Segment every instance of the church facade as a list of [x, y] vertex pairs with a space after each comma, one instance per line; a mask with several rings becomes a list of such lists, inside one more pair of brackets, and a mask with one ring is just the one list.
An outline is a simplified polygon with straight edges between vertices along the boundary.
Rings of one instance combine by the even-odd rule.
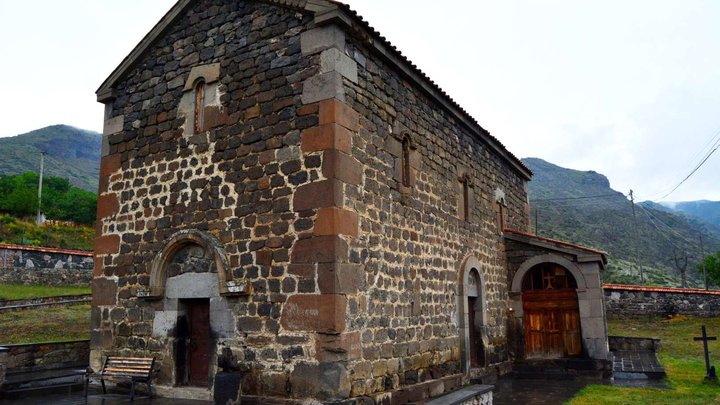
[[[160, 387], [192, 386], [212, 397], [221, 375], [239, 375], [244, 402], [267, 397], [337, 403], [403, 403], [451, 391], [473, 378], [510, 372], [513, 362], [537, 356], [604, 360], [607, 354], [600, 274], [606, 258], [602, 252], [530, 236], [527, 184], [533, 174], [498, 141], [346, 5], [327, 0], [180, 0], [104, 82], [96, 94], [105, 107], [92, 308], [91, 367], [98, 368], [105, 355], [155, 356]], [[551, 309], [529, 302], [555, 302]]]

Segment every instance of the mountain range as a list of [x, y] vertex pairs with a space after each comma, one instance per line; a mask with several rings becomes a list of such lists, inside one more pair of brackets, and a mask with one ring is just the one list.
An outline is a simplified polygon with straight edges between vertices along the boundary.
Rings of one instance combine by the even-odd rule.
[[[605, 282], [636, 284], [640, 282], [641, 267], [646, 284], [681, 286], [680, 269], [685, 264], [688, 286], [702, 286], [703, 279], [695, 267], [704, 255], [720, 250], [720, 227], [712, 219], [720, 216], [719, 203], [707, 202], [693, 202], [673, 204], [659, 204], [651, 202], [636, 203], [634, 207], [627, 196], [612, 189], [606, 177], [594, 171], [580, 171], [563, 168], [538, 158], [527, 158], [522, 161], [535, 173], [529, 185], [530, 199], [534, 226], [537, 217], [537, 233], [541, 236], [564, 240], [606, 251], [609, 258], [609, 264], [604, 276]], [[700, 241], [701, 237], [703, 245], [701, 250]]]
[[99, 167], [101, 147], [101, 133], [80, 129], [65, 125], [54, 125], [12, 137], [0, 138], [0, 153], [3, 157], [0, 161], [0, 175], [12, 175], [21, 174], [28, 171], [38, 172], [40, 165], [40, 156], [42, 152], [46, 153], [44, 160], [44, 175], [67, 178], [71, 184], [91, 192], [97, 193]]
[[[688, 286], [702, 286], [703, 280], [696, 267], [703, 255], [720, 251], [720, 202], [708, 201], [693, 201], [674, 203], [641, 202], [633, 205], [624, 194], [612, 189], [606, 177], [594, 171], [581, 171], [563, 168], [538, 158], [526, 158], [522, 161], [535, 173], [529, 185], [533, 231], [539, 235], [600, 249], [608, 253], [609, 263], [604, 274], [605, 282], [639, 284], [641, 270], [647, 284], [664, 285], [681, 285], [678, 267], [682, 267], [687, 256], [686, 274]], [[0, 175], [39, 170], [40, 152], [46, 153], [44, 175], [67, 178], [74, 185], [92, 192], [97, 192], [101, 142], [101, 135], [96, 132], [84, 130], [65, 125], [55, 125], [12, 137], [0, 138]]]

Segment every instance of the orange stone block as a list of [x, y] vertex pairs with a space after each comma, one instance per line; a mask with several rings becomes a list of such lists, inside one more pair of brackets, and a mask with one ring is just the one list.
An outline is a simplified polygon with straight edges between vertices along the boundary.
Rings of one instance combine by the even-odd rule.
[[100, 236], [95, 239], [95, 254], [97, 255], [110, 254], [119, 253], [120, 239], [119, 235], [103, 235], [105, 236]]
[[362, 169], [360, 163], [353, 157], [343, 152], [332, 150], [326, 150], [323, 155], [322, 169], [323, 175], [327, 178], [332, 178], [337, 179], [345, 183], [353, 185], [360, 185], [362, 180]]
[[319, 125], [336, 123], [348, 129], [352, 132], [355, 132], [359, 130], [359, 114], [346, 104], [336, 99], [330, 99], [319, 102]]
[[351, 153], [352, 133], [342, 126], [335, 124], [326, 124], [318, 127], [313, 127], [302, 131], [301, 136], [301, 148], [304, 153], [333, 149], [340, 150], [346, 153]]
[[119, 203], [117, 195], [118, 194], [112, 193], [110, 194], [105, 194], [98, 197], [97, 208], [97, 218], [99, 219], [109, 217], [119, 212]]
[[314, 235], [345, 235], [354, 237], [358, 237], [358, 215], [354, 212], [332, 207], [322, 208], [318, 210], [317, 217], [314, 226]]
[[346, 314], [347, 300], [344, 295], [330, 294], [297, 294], [289, 297], [287, 301], [283, 306], [280, 321], [283, 328], [292, 331], [304, 331], [324, 333], [340, 333], [345, 330], [346, 322], [345, 318]]

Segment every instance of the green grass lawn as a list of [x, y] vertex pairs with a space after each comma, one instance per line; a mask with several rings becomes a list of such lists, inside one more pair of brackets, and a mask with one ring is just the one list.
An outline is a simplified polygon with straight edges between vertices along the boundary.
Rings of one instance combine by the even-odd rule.
[[68, 295], [87, 294], [91, 292], [90, 287], [88, 286], [56, 286], [34, 285], [0, 284], [0, 300], [6, 300], [30, 298]]
[[[692, 337], [701, 335], [701, 325], [706, 325], [709, 336], [720, 336], [720, 318], [687, 318], [680, 317], [670, 320], [659, 319], [608, 321], [608, 335], [615, 335], [645, 337], [656, 337], [661, 339], [661, 349], [659, 357], [668, 374], [667, 382], [672, 386], [670, 390], [618, 387], [591, 385], [582, 390], [569, 404], [574, 405], [597, 404], [630, 404], [634, 405], [649, 404], [655, 405], [668, 404], [676, 405], [695, 404], [720, 404], [720, 385], [704, 383], [702, 378], [706, 375], [702, 342], [693, 341]], [[709, 342], [711, 363], [720, 369], [720, 342]]]
[[88, 339], [90, 326], [90, 305], [86, 304], [68, 306], [44, 308], [0, 313], [0, 345], [5, 344], [33, 343], [72, 340]]

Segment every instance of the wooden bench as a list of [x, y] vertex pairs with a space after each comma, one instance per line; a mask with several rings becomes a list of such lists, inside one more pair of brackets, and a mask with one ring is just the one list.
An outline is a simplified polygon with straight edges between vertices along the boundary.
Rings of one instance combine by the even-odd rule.
[[88, 390], [88, 386], [91, 379], [96, 379], [100, 380], [103, 390], [103, 394], [107, 394], [106, 390], [105, 381], [128, 382], [131, 384], [130, 397], [131, 401], [134, 400], [135, 389], [135, 385], [139, 383], [143, 383], [147, 385], [148, 394], [152, 399], [152, 387], [151, 382], [155, 359], [151, 358], [108, 356], [106, 358], [101, 371], [98, 374], [89, 369], [85, 376], [85, 395], [87, 398]]

